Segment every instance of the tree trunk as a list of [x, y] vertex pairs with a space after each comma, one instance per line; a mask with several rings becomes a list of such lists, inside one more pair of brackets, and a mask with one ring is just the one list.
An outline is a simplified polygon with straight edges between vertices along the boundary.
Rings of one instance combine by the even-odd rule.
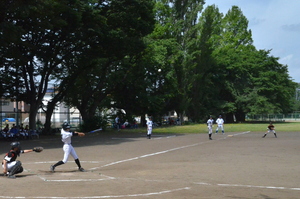
[[45, 111], [46, 115], [46, 116], [43, 132], [45, 134], [51, 134], [51, 118], [56, 105], [56, 103], [52, 101], [48, 102], [47, 106], [47, 110]]
[[146, 121], [145, 116], [146, 115], [142, 114], [141, 119], [141, 126], [144, 127], [146, 126]]
[[226, 123], [234, 123], [234, 120], [233, 113], [226, 113], [225, 116], [225, 118], [223, 118]]
[[36, 130], [36, 119], [38, 108], [37, 104], [35, 103], [33, 104], [31, 104], [30, 107], [29, 122], [29, 129], [34, 130]]
[[235, 115], [236, 119], [236, 122], [245, 122], [245, 118], [246, 114], [242, 111], [240, 111], [238, 110]]
[[[82, 107], [77, 107], [77, 108], [79, 111], [81, 115], [83, 122], [87, 121], [94, 117], [96, 112], [96, 109], [98, 108], [94, 107], [90, 107], [84, 106]], [[87, 109], [88, 108], [90, 109]]]

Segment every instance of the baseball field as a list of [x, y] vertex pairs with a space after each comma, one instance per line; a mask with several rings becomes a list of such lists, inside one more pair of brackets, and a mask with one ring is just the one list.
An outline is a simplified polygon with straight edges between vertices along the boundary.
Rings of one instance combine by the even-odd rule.
[[[24, 172], [16, 175], [17, 179], [10, 179], [0, 176], [1, 190], [0, 198], [51, 198], [55, 199], [66, 198], [124, 198], [133, 199], [137, 198], [174, 199], [298, 199], [300, 195], [300, 134], [296, 131], [285, 131], [277, 128], [277, 139], [270, 132], [265, 138], [261, 138], [266, 130], [253, 131], [242, 128], [238, 131], [232, 127], [225, 125], [225, 135], [219, 134], [212, 134], [213, 140], [209, 140], [204, 128], [195, 126], [190, 128], [199, 128], [199, 132], [190, 133], [185, 130], [188, 126], [172, 132], [172, 128], [166, 129], [154, 129], [152, 139], [146, 139], [146, 129], [140, 129], [132, 131], [112, 131], [89, 134], [84, 137], [72, 137], [72, 143], [86, 172], [79, 172], [73, 159], [69, 157], [69, 162], [56, 168], [56, 173], [51, 173], [49, 169], [50, 165], [55, 163], [63, 158], [62, 143], [59, 136], [40, 136], [40, 139], [20, 141], [23, 149], [27, 149], [36, 146], [44, 146], [44, 151], [40, 153], [21, 154], [18, 158], [23, 164]], [[1, 141], [0, 148], [2, 156], [9, 150], [10, 142]]]

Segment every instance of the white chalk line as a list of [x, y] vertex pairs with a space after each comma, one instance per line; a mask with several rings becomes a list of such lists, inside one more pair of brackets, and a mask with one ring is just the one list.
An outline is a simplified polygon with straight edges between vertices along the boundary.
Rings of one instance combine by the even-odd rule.
[[[240, 187], [253, 188], [266, 189], [270, 189], [287, 190], [291, 190], [300, 191], [300, 188], [295, 188], [281, 187], [269, 186], [265, 186], [249, 185], [233, 184], [216, 184], [217, 186], [232, 187]], [[214, 184], [207, 183], [203, 182], [199, 182], [195, 183], [195, 184], [211, 186], [214, 186]]]
[[[143, 158], [149, 157], [166, 153], [182, 149], [192, 147], [206, 143], [211, 142], [210, 140], [208, 141], [204, 141], [202, 142], [189, 145], [178, 147], [163, 151], [153, 153], [140, 156], [127, 159], [114, 162], [98, 167], [95, 167], [88, 170], [95, 170], [101, 168], [110, 166], [122, 163], [140, 159]], [[44, 181], [60, 181], [64, 182], [71, 181], [80, 181], [81, 179], [71, 180], [50, 180], [38, 175], [38, 177]], [[107, 179], [93, 179], [88, 180], [86, 179], [82, 179], [83, 181], [102, 181]], [[49, 161], [47, 162], [35, 162], [35, 164], [41, 164], [50, 163], [54, 163]], [[85, 162], [94, 163], [100, 163], [100, 161], [87, 161]], [[251, 131], [248, 131], [246, 132], [235, 134], [236, 135], [248, 133]], [[219, 140], [225, 139], [228, 137], [224, 137], [222, 138], [216, 140]], [[174, 137], [172, 136], [167, 136], [170, 137]], [[84, 162], [83, 160], [82, 162]]]
[[[149, 157], [166, 153], [182, 149], [192, 147], [206, 143], [210, 142], [212, 141], [205, 141], [203, 142], [197, 143], [189, 145], [178, 147], [167, 150], [149, 154], [144, 155], [136, 157], [118, 161], [107, 164], [99, 167], [95, 167], [88, 170], [95, 170], [101, 168], [110, 166], [122, 163], [140, 159], [143, 158]], [[55, 163], [51, 161], [47, 161], [49, 162], [36, 162], [33, 164], [35, 164]], [[44, 181], [55, 181], [53, 180], [49, 180], [39, 175], [37, 176]], [[95, 163], [99, 163], [102, 161], [83, 161], [81, 162]], [[101, 181], [106, 179], [99, 179], [89, 180], [83, 179], [81, 180], [92, 181]], [[250, 132], [251, 131], [246, 131], [248, 132], [245, 132], [234, 134], [235, 135], [245, 134]], [[70, 179], [68, 180], [60, 180], [63, 181], [78, 181], [81, 179], [74, 180], [70, 180]], [[220, 140], [228, 138], [227, 137], [228, 136], [224, 137], [216, 140]], [[172, 137], [174, 136], [167, 136], [167, 138]], [[57, 179], [56, 181], [58, 181]]]
[[177, 150], [186, 148], [196, 146], [200, 144], [198, 143], [190, 145], [188, 145], [184, 146], [171, 149], [163, 151], [153, 153], [140, 156], [127, 159], [114, 162], [104, 165], [100, 167], [91, 168], [91, 170], [93, 170], [101, 168], [110, 166], [122, 163], [131, 161], [139, 159], [153, 156], [166, 153]]
[[[77, 199], [75, 198], [86, 199], [84, 198], [90, 199], [94, 199], [111, 198], [116, 198], [133, 197], [144, 197], [149, 196], [160, 195], [173, 192], [185, 190], [189, 190], [191, 188], [189, 187], [185, 187], [176, 189], [161, 191], [157, 192], [153, 192], [141, 194], [137, 194], [119, 195], [113, 195], [101, 196], [97, 196], [79, 197], [47, 197], [43, 196], [31, 197], [29, 197], [33, 199], [36, 198], [41, 198], [58, 199], [65, 199], [70, 198]], [[16, 197], [0, 196], [0, 198], [29, 198], [27, 197]]]
[[[197, 144], [188, 145], [171, 149], [154, 153], [144, 155], [124, 160], [118, 161], [95, 168], [92, 169], [95, 169], [105, 167], [121, 163], [139, 159], [156, 155], [162, 154], [173, 151], [182, 149], [199, 145], [212, 141], [204, 141], [206, 142], [195, 143]], [[111, 198], [132, 197], [138, 197], [155, 195], [159, 195], [176, 191], [187, 190], [192, 188], [188, 187], [185, 187], [183, 188], [150, 193], [140, 194], [117, 195], [115, 196], [103, 196], [81, 197], [67, 197], [69, 198]], [[216, 184], [217, 186], [238, 187], [254, 188], [267, 189], [291, 190], [300, 191], [300, 188], [275, 187], [273, 186], [261, 186], [249, 185], [229, 184]], [[111, 180], [118, 179], [113, 177], [102, 175], [107, 179], [85, 179], [63, 180], [49, 180], [45, 179], [45, 181], [96, 181], [107, 180]], [[194, 183], [196, 184], [209, 186], [213, 186], [213, 184], [202, 182]], [[65, 197], [29, 197], [32, 198], [55, 198], [53, 199], [67, 198]], [[233, 136], [245, 134], [250, 132], [251, 131], [246, 131], [248, 132], [245, 132], [233, 134]], [[0, 198], [27, 198], [25, 197], [10, 197], [0, 196]], [[227, 138], [227, 136], [222, 138], [216, 139], [217, 140], [222, 140]], [[97, 161], [88, 161], [86, 162], [99, 163], [98, 161]], [[39, 162], [42, 163], [46, 163], [44, 162]]]
[[[206, 141], [189, 145], [178, 147], [170, 149], [163, 151], [153, 153], [144, 155], [131, 158], [114, 162], [104, 165], [99, 167], [91, 168], [91, 170], [95, 170], [101, 168], [110, 166], [122, 163], [131, 161], [136, 160], [143, 158], [149, 157], [166, 153], [182, 149], [197, 146], [206, 143], [211, 142], [211, 140], [207, 141]], [[235, 134], [233, 135], [239, 135], [248, 133], [251, 131], [246, 131], [248, 132], [244, 132]], [[228, 136], [224, 137], [216, 140], [220, 140], [228, 138], [227, 137]]]
[[[153, 134], [151, 139], [158, 139], [171, 138], [176, 137], [176, 135], [168, 136], [154, 135]], [[139, 138], [127, 138], [123, 137], [125, 138], [113, 137], [110, 139], [117, 140], [128, 140], [137, 139], [141, 139]], [[143, 138], [146, 138], [144, 135]]]
[[59, 180], [55, 180], [57, 179], [52, 180], [45, 178], [41, 176], [37, 176], [44, 181], [49, 182], [79, 182], [83, 181], [87, 182], [98, 181], [113, 180], [117, 178], [101, 174], [101, 176], [105, 177], [104, 178], [92, 179], [73, 179]]

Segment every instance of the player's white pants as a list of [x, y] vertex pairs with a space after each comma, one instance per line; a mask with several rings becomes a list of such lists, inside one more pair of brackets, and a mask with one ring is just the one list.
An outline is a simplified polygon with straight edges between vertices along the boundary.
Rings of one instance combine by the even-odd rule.
[[147, 131], [147, 135], [151, 135], [152, 133], [152, 128], [149, 127]]
[[223, 130], [221, 131], [224, 132], [224, 129], [222, 124], [220, 125], [218, 125], [216, 129], [216, 131], [217, 133], [219, 129]]
[[275, 130], [271, 130], [269, 128], [266, 134], [268, 134], [270, 132], [275, 134], [276, 133]]
[[75, 150], [71, 144], [64, 144], [63, 149], [64, 153], [64, 157], [62, 161], [65, 163], [67, 162], [70, 154], [71, 154], [71, 155], [74, 159], [74, 160], [78, 159], [78, 157], [75, 151]]
[[[14, 162], [7, 163], [7, 171], [10, 171], [13, 166], [18, 162], [16, 161], [12, 161]], [[2, 168], [4, 168], [4, 165], [2, 165]]]
[[212, 134], [212, 126], [208, 126], [208, 133], [211, 134]]

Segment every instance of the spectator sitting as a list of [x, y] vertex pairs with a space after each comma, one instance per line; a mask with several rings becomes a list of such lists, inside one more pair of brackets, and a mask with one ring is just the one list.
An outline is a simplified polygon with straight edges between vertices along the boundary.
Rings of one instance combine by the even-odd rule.
[[2, 136], [5, 138], [7, 138], [9, 133], [9, 124], [6, 124], [5, 128], [2, 130]]
[[36, 138], [39, 139], [39, 132], [37, 130], [33, 130], [31, 128], [28, 132], [28, 135], [30, 139]]
[[127, 119], [124, 124], [123, 124], [125, 128], [130, 128], [130, 125]]
[[133, 128], [137, 128], [138, 127], [136, 119], [134, 119], [133, 122]]
[[19, 132], [21, 139], [28, 139], [28, 130], [29, 128], [27, 124], [25, 128], [24, 129], [23, 124], [21, 124]]
[[27, 139], [29, 139], [29, 125], [26, 125], [24, 131], [26, 138]]
[[9, 132], [10, 132], [10, 136], [13, 140], [14, 138], [17, 139], [19, 138], [19, 131], [14, 123], [13, 125]]

